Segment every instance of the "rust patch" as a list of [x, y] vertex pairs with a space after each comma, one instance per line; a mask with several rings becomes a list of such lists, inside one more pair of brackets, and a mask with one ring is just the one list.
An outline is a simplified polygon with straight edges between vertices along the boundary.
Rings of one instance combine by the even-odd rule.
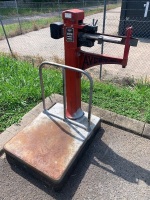
[[61, 178], [64, 172], [68, 166], [71, 160], [74, 153], [75, 153], [74, 148], [74, 142], [75, 138], [70, 134], [70, 129], [68, 125], [63, 122], [53, 121], [49, 119], [42, 119], [42, 123], [34, 123], [30, 126], [26, 128], [17, 135], [4, 146], [5, 150], [21, 160], [30, 166], [36, 169], [44, 174], [50, 178], [57, 181]]

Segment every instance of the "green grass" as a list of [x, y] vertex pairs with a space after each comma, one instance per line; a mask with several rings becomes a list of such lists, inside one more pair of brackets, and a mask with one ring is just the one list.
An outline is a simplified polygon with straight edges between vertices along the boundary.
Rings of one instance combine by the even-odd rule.
[[58, 11], [58, 8], [55, 8], [50, 7], [46, 8], [19, 8], [18, 10], [18, 14], [17, 11], [15, 8], [0, 8], [0, 12], [3, 17], [3, 18], [14, 17], [18, 15], [19, 14], [20, 16], [24, 16], [28, 15], [29, 16], [38, 15], [43, 13], [47, 13], [51, 12]]
[[20, 16], [24, 16], [28, 15], [29, 16], [38, 15], [44, 13], [58, 12], [60, 10], [64, 10], [69, 9], [82, 7], [82, 4], [80, 3], [76, 3], [60, 4], [60, 6], [59, 8], [57, 3], [55, 3], [54, 6], [50, 7], [51, 5], [50, 3], [47, 8], [43, 7], [45, 8], [20, 8], [18, 9], [18, 13], [17, 15], [17, 10], [13, 8], [0, 8], [0, 12], [1, 14], [4, 18], [6, 17], [10, 17], [17, 16], [19, 14]]
[[[0, 131], [4, 130], [5, 128], [18, 121], [24, 114], [38, 103], [41, 99], [41, 94], [38, 70], [37, 68], [32, 66], [30, 63], [23, 61], [19, 61], [13, 58], [1, 54], [0, 59]], [[45, 81], [45, 92], [46, 96], [48, 96], [55, 92], [60, 93], [62, 92], [61, 81], [61, 73], [57, 70], [44, 70], [43, 76]]]
[[[52, 17], [50, 18], [44, 18], [32, 21], [24, 22], [21, 23], [21, 29], [20, 31], [20, 27], [18, 23], [6, 25], [4, 26], [6, 33], [8, 37], [12, 37], [18, 35], [20, 35], [22, 30], [22, 33], [25, 33], [38, 30], [42, 28], [48, 27], [50, 24], [51, 23], [59, 20], [59, 18], [57, 17]], [[0, 39], [4, 39], [4, 33], [1, 25], [0, 27]]]
[[[137, 82], [133, 87], [127, 86], [121, 86], [110, 83], [95, 81], [94, 85], [93, 98], [93, 105], [112, 111], [118, 114], [122, 115], [139, 120], [145, 122], [150, 123], [150, 82], [144, 83]], [[83, 94], [83, 101], [86, 101], [87, 96]], [[86, 84], [88, 83], [83, 83]]]
[[[39, 77], [38, 72], [38, 68], [27, 62], [15, 59], [5, 55], [0, 55], [0, 133], [12, 124], [18, 122], [24, 114], [41, 101], [41, 94]], [[132, 86], [121, 86], [106, 82], [94, 81], [93, 101], [93, 105], [106, 109], [125, 116], [149, 123], [150, 123], [150, 82], [146, 81], [140, 81]], [[45, 93], [47, 97], [54, 93], [62, 94], [62, 79], [60, 71], [55, 69], [44, 69], [43, 72], [45, 87]], [[86, 103], [88, 100], [89, 88], [89, 84], [87, 80], [82, 79], [82, 100]]]
[[[83, 4], [82, 2], [74, 2], [63, 3], [58, 6], [58, 3], [53, 3], [47, 4], [47, 7], [40, 7], [22, 8], [18, 8], [18, 14], [17, 11], [15, 8], [0, 8], [1, 17], [2, 16], [5, 18], [16, 16], [19, 14], [20, 16], [24, 16], [28, 15], [29, 16], [38, 15], [43, 13], [58, 12], [59, 10], [62, 11], [68, 9], [77, 8], [81, 8], [81, 7], [85, 9], [86, 10], [85, 13], [87, 12], [87, 14], [90, 7], [91, 9], [91, 11], [97, 10], [98, 12], [103, 11], [103, 0], [100, 4], [100, 2], [94, 2], [90, 1]], [[107, 10], [115, 8], [121, 6], [121, 3], [111, 3], [107, 5]]]

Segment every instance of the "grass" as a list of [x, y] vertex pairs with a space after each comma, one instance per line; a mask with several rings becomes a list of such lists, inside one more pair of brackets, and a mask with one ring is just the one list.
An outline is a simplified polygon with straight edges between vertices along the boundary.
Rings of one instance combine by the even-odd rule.
[[[41, 95], [40, 84], [39, 80], [38, 69], [28, 62], [20, 61], [5, 55], [1, 55], [0, 58], [0, 132], [4, 130], [7, 127], [16, 122], [27, 112], [38, 103], [41, 99]], [[46, 96], [48, 96], [55, 92], [60, 93], [62, 92], [61, 81], [61, 73], [57, 70], [44, 70], [43, 76], [45, 81], [45, 92]]]
[[[18, 122], [24, 114], [41, 101], [41, 94], [39, 77], [38, 72], [38, 68], [33, 66], [32, 64], [26, 61], [21, 61], [5, 55], [0, 55], [0, 133], [12, 124]], [[131, 86], [122, 86], [114, 84], [107, 82], [94, 81], [93, 105], [103, 108], [125, 116], [149, 123], [150, 123], [150, 81], [141, 81], [141, 80]], [[44, 69], [43, 72], [45, 87], [45, 93], [47, 97], [54, 93], [62, 94], [62, 79], [60, 71], [55, 69]], [[87, 103], [89, 91], [89, 82], [82, 78], [82, 100]]]
[[[21, 22], [21, 26], [20, 28], [19, 23], [4, 25], [5, 31], [7, 35], [8, 39], [10, 37], [12, 37], [25, 33], [38, 30], [44, 28], [49, 27], [50, 23], [57, 21], [61, 21], [60, 20], [59, 16], [54, 16], [54, 17], [38, 19], [24, 22]], [[93, 9], [92, 8], [85, 11], [85, 16], [87, 16], [102, 12], [103, 12], [103, 8], [99, 7]], [[41, 13], [43, 13], [42, 9], [41, 12], [37, 12], [34, 8], [33, 12], [31, 9], [25, 9], [19, 14], [24, 15], [33, 15], [37, 14], [38, 15]], [[12, 11], [9, 9], [5, 9], [1, 14], [9, 16], [15, 16], [16, 14], [14, 9], [12, 9]], [[120, 6], [120, 4], [109, 4], [107, 8], [107, 10], [109, 10]], [[0, 27], [0, 40], [4, 39], [5, 37], [2, 27], [1, 25]], [[69, 3], [65, 9], [64, 7], [64, 10], [73, 7], [70, 7], [69, 8]], [[49, 10], [45, 10], [45, 12], [52, 12]], [[3, 9], [0, 9], [0, 13], [1, 11]], [[71, 3], [70, 6], [73, 6], [72, 5]], [[9, 12], [6, 11], [8, 10]]]
[[[47, 7], [44, 6], [44, 7], [39, 6], [39, 7], [20, 8], [18, 8], [18, 13], [17, 15], [17, 10], [14, 8], [0, 8], [0, 10], [1, 16], [6, 17], [10, 17], [17, 16], [18, 14], [23, 16], [27, 15], [29, 16], [38, 15], [43, 13], [58, 12], [59, 10], [61, 11], [74, 8], [84, 8], [85, 10], [91, 8], [91, 10], [99, 10], [99, 8], [102, 8], [101, 10], [103, 10], [103, 1], [101, 3], [99, 2], [94, 2], [90, 1], [92, 2], [87, 2], [83, 4], [84, 3], [78, 2], [72, 2], [60, 3], [58, 7], [58, 3], [47, 2]], [[121, 3], [117, 3], [111, 4], [111, 3], [107, 5], [108, 10], [109, 9], [112, 9], [117, 7], [121, 5]]]
[[57, 10], [49, 7], [50, 8], [39, 9], [41, 8], [35, 8], [31, 7], [33, 8], [19, 8], [18, 10], [18, 14], [17, 11], [15, 8], [0, 8], [0, 12], [3, 17], [5, 18], [10, 17], [14, 17], [18, 15], [24, 16], [28, 15], [29, 16], [38, 15], [44, 13], [52, 12], [56, 10], [57, 12], [58, 8]]
[[[95, 81], [93, 95], [93, 105], [109, 110], [118, 114], [122, 115], [145, 122], [150, 123], [150, 82], [144, 83], [144, 84], [139, 81], [133, 86], [122, 86], [110, 83], [111, 82], [103, 82]], [[87, 96], [85, 94], [83, 97], [83, 101], [86, 101]]]
[[[58, 21], [59, 17], [52, 17], [50, 18], [44, 18], [32, 21], [21, 22], [21, 30], [19, 24], [19, 23], [12, 24], [6, 25], [4, 26], [5, 30], [6, 33], [8, 37], [12, 37], [18, 35], [20, 35], [22, 32], [25, 33], [38, 30], [49, 26], [52, 22]], [[0, 40], [4, 39], [4, 33], [1, 25], [0, 27]]]

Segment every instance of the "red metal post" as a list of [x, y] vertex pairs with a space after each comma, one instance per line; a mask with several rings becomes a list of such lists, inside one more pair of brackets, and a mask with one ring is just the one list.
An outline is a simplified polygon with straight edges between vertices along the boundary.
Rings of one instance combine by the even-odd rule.
[[130, 27], [126, 29], [126, 36], [125, 45], [123, 58], [123, 62], [122, 67], [125, 68], [126, 64], [127, 66], [129, 52], [130, 48], [130, 40], [132, 36], [132, 28]]
[[[70, 9], [72, 10], [67, 10], [62, 13], [62, 17], [64, 22], [64, 42], [65, 60], [65, 64], [72, 67], [79, 68], [84, 70], [90, 67], [100, 64], [118, 64], [123, 66], [124, 68], [127, 64], [129, 51], [130, 47], [130, 43], [132, 32], [132, 27], [128, 28], [126, 33], [126, 37], [121, 37], [123, 42], [119, 44], [124, 44], [125, 46], [123, 58], [112, 57], [105, 55], [89, 53], [80, 50], [82, 49], [78, 46], [83, 46], [79, 44], [78, 45], [80, 34], [81, 33], [85, 32], [84, 27], [87, 26], [83, 23], [84, 15], [84, 11], [77, 9]], [[83, 112], [81, 108], [81, 74], [73, 71], [67, 70], [66, 71], [66, 105], [66, 117], [73, 119], [75, 119], [79, 118], [83, 116]], [[110, 35], [103, 35], [106, 36], [112, 36]], [[91, 33], [90, 36], [92, 35]]]
[[[83, 21], [84, 17], [84, 12], [81, 10], [75, 9], [71, 9], [73, 10], [67, 10], [62, 13], [62, 17], [64, 22], [64, 38], [65, 58], [65, 64], [73, 67], [78, 68], [78, 53], [80, 49], [81, 48], [77, 47], [77, 43], [78, 31], [80, 27], [80, 25]], [[81, 108], [81, 74], [73, 71], [67, 70], [66, 71], [66, 98], [67, 102], [66, 109], [66, 114], [68, 118], [75, 119], [80, 117], [84, 114]]]

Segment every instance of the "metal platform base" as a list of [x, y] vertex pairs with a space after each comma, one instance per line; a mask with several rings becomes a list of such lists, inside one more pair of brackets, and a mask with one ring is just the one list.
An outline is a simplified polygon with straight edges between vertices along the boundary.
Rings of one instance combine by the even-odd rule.
[[[100, 118], [92, 115], [91, 118], [91, 130], [87, 131], [79, 127], [68, 122], [65, 122], [55, 117], [49, 116], [49, 112], [59, 116], [63, 118], [63, 105], [58, 103], [45, 113], [41, 113], [34, 121], [20, 132], [13, 138], [9, 142], [5, 144], [4, 149], [7, 154], [15, 160], [24, 165], [25, 165], [40, 176], [41, 176], [56, 186], [62, 185], [62, 184], [68, 173], [76, 161], [86, 145], [89, 141], [96, 133], [96, 132], [100, 127]], [[84, 116], [77, 120], [74, 120], [77, 124], [82, 125], [87, 125], [87, 113], [85, 112]]]

